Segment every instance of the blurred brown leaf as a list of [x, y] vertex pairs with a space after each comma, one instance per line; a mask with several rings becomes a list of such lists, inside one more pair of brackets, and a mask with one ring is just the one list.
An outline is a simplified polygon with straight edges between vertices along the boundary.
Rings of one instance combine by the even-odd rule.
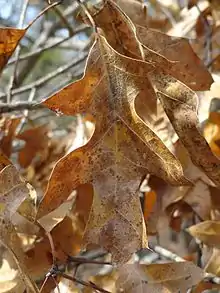
[[8, 60], [11, 56], [16, 48], [16, 47], [21, 39], [24, 35], [26, 31], [25, 29], [7, 28], [0, 28], [0, 74], [1, 72]]
[[10, 158], [12, 150], [12, 144], [14, 139], [16, 135], [16, 130], [21, 120], [21, 118], [10, 118], [6, 117], [3, 124], [1, 128], [1, 133], [2, 131], [0, 142], [0, 148], [5, 155], [9, 158]]
[[213, 247], [220, 248], [220, 222], [218, 221], [214, 221], [208, 220], [210, 221], [205, 221], [198, 224], [192, 226], [188, 228], [189, 233], [194, 237], [197, 238], [205, 244], [211, 247]]
[[18, 135], [17, 136], [18, 139], [24, 140], [26, 144], [25, 145], [19, 152], [19, 158], [18, 156], [19, 163], [21, 167], [25, 168], [29, 166], [36, 155], [41, 155], [41, 154], [47, 147], [49, 143], [49, 139], [48, 132], [49, 134], [49, 129], [47, 125], [42, 125], [37, 127], [29, 129]]
[[148, 265], [140, 265], [136, 264], [126, 265], [119, 269], [119, 276], [116, 283], [117, 292], [124, 292], [129, 293], [138, 292], [173, 293], [178, 292], [185, 293], [187, 290], [189, 288], [201, 281], [203, 277], [203, 273], [202, 269], [201, 269], [190, 262], [179, 262], [175, 263], [154, 264]]

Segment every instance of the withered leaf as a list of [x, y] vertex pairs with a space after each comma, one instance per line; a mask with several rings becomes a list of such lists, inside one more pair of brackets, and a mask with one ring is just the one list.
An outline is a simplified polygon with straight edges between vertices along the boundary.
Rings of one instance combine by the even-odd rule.
[[18, 135], [17, 134], [17, 138], [25, 141], [26, 143], [25, 145], [19, 152], [18, 160], [21, 167], [25, 168], [29, 166], [36, 155], [41, 153], [42, 152], [48, 147], [49, 139], [48, 135], [49, 129], [47, 125], [42, 125], [37, 127], [29, 129]]
[[203, 181], [204, 180], [198, 179], [194, 182], [194, 185], [190, 187], [180, 187], [172, 188], [169, 193], [169, 196], [163, 198], [163, 205], [166, 210], [168, 211], [173, 208], [172, 207], [174, 203], [176, 203], [175, 205], [178, 209], [178, 206], [184, 206], [183, 202], [187, 203], [192, 209], [201, 219], [206, 220], [210, 219], [210, 213], [212, 206], [211, 198], [210, 193], [209, 186]]
[[199, 121], [197, 115], [197, 97], [195, 93], [179, 81], [172, 77], [158, 72], [158, 74], [150, 73], [155, 89], [167, 115], [171, 122], [182, 143], [187, 150], [193, 163], [204, 171], [207, 176], [219, 187], [220, 185], [220, 162], [216, 156], [212, 152], [207, 142], [203, 136], [199, 128]]
[[1, 242], [9, 251], [12, 255], [15, 262], [18, 268], [20, 273], [20, 277], [21, 277], [26, 287], [29, 292], [34, 293], [39, 293], [39, 291], [36, 285], [30, 277], [28, 273], [27, 269], [25, 265], [25, 256], [22, 249], [21, 244], [14, 228], [10, 221], [7, 217], [3, 218], [1, 216], [0, 221], [0, 236]]
[[11, 217], [18, 209], [21, 204], [28, 195], [29, 191], [25, 183], [21, 179], [19, 173], [13, 165], [9, 165], [0, 171], [0, 203], [1, 207], [0, 220], [0, 238], [3, 245], [9, 250], [13, 257], [17, 265], [20, 272], [21, 277], [25, 284], [27, 288], [29, 288], [31, 292], [38, 292], [37, 286], [35, 284], [31, 279], [28, 274], [24, 262], [25, 257], [19, 240], [14, 227], [11, 222]]
[[[128, 57], [144, 60], [144, 54], [141, 45], [136, 36], [135, 29], [134, 25], [124, 12], [113, 1], [107, 0], [104, 4], [103, 8], [99, 12], [94, 14], [93, 18], [97, 26], [103, 30], [108, 43], [110, 44], [110, 46], [118, 52]], [[139, 89], [139, 93], [136, 98], [135, 103], [136, 109], [141, 118], [147, 121], [151, 120], [156, 112], [156, 97], [152, 86], [149, 81], [147, 76], [140, 76], [139, 79], [143, 79], [140, 85]], [[138, 5], [142, 5], [139, 2]]]
[[[139, 26], [135, 28], [137, 29], [137, 34], [138, 38], [142, 44], [145, 56], [145, 60], [149, 61], [151, 60], [157, 62], [158, 66], [166, 73], [173, 76], [185, 84], [193, 90], [197, 91], [200, 90], [208, 90], [213, 82], [212, 76], [208, 71], [202, 62], [193, 50], [189, 43], [187, 39], [170, 36], [158, 31], [151, 29], [147, 29]], [[160, 63], [161, 57], [158, 56], [162, 56], [167, 59], [167, 62]]]
[[0, 148], [4, 154], [8, 157], [10, 157], [11, 156], [13, 139], [15, 138], [15, 133], [18, 126], [20, 122], [21, 118], [15, 118], [9, 119], [11, 118], [6, 118], [3, 125], [1, 129], [2, 134], [2, 138], [0, 140]]
[[213, 247], [220, 248], [220, 222], [218, 221], [214, 221], [208, 220], [210, 221], [205, 221], [198, 224], [192, 226], [188, 228], [188, 232], [194, 237], [198, 239], [208, 246]]
[[[137, 29], [139, 39], [142, 34], [141, 41], [147, 44], [141, 46], [137, 38], [134, 26], [113, 1], [107, 0], [102, 10], [93, 16], [97, 25], [103, 29], [110, 45], [116, 50], [122, 54], [140, 59], [145, 59], [152, 64], [157, 65], [157, 70], [151, 70], [145, 80], [150, 84], [152, 83], [170, 120], [174, 127], [182, 142], [189, 152], [192, 160], [197, 166], [203, 169], [213, 182], [218, 186], [220, 182], [219, 177], [220, 166], [219, 161], [212, 153], [206, 141], [200, 133], [198, 129], [199, 125], [196, 113], [197, 109], [197, 97], [190, 89], [174, 78], [177, 78], [195, 90], [204, 90], [209, 88], [213, 80], [210, 74], [193, 51], [186, 39], [169, 37], [161, 33], [154, 32], [149, 30], [149, 39], [145, 39], [145, 35], [148, 30], [141, 28]], [[143, 117], [142, 111], [138, 111], [140, 107], [145, 100], [143, 95], [138, 95], [137, 100], [139, 105], [137, 112]], [[180, 50], [188, 52], [180, 57], [178, 52]], [[151, 101], [154, 101], [152, 90]]]
[[135, 25], [140, 25], [144, 27], [146, 27], [150, 25], [150, 20], [148, 15], [147, 17], [147, 8], [142, 1], [134, 0], [114, 0], [123, 11], [125, 12]]
[[215, 248], [214, 248], [212, 252], [212, 254], [205, 267], [205, 271], [209, 273], [213, 274], [217, 276], [220, 276], [220, 250]]
[[[158, 68], [159, 68], [167, 74], [171, 75], [178, 79], [194, 90], [208, 90], [213, 82], [212, 76], [192, 49], [187, 39], [170, 36], [158, 31], [136, 25], [136, 29], [129, 18], [128, 18], [114, 1], [110, 0], [106, 0], [102, 10], [101, 10], [93, 16], [97, 26], [101, 28], [104, 32], [107, 40], [112, 47], [118, 52], [127, 56], [148, 61], [149, 62], [156, 63]], [[178, 52], [184, 52], [180, 55]]]
[[[134, 195], [138, 187], [140, 177], [147, 172], [154, 173], [173, 184], [185, 184], [189, 182], [183, 177], [181, 165], [154, 133], [143, 122], [136, 113], [134, 103], [140, 89], [140, 76], [145, 76], [152, 68], [150, 64], [120, 55], [109, 46], [104, 37], [98, 36], [90, 54], [85, 75], [81, 80], [68, 86], [44, 102], [46, 106], [55, 111], [59, 111], [69, 115], [73, 115], [78, 112], [89, 112], [95, 119], [95, 131], [89, 143], [66, 156], [57, 163], [49, 182], [47, 191], [40, 205], [38, 213], [38, 218], [52, 210], [62, 203], [78, 185], [91, 182], [94, 188], [94, 201], [86, 235], [87, 240], [98, 242], [115, 253], [114, 260], [126, 261], [132, 253], [142, 246], [143, 230], [142, 219], [138, 197]], [[127, 247], [127, 252], [121, 253], [121, 246]], [[112, 246], [108, 244], [111, 237]], [[120, 236], [123, 230], [124, 237]]]
[[11, 56], [16, 48], [21, 38], [22, 38], [26, 31], [25, 29], [5, 28], [0, 28], [0, 74], [1, 72], [8, 60]]
[[201, 269], [190, 262], [177, 262], [175, 263], [153, 264], [149, 265], [145, 265], [133, 264], [125, 265], [119, 269], [119, 276], [116, 282], [117, 293], [122, 292], [130, 293], [143, 292], [166, 293], [185, 293], [187, 290], [189, 288], [201, 281], [203, 277], [203, 273], [202, 269]]
[[203, 131], [203, 133], [206, 139], [209, 144], [211, 149], [216, 156], [220, 157], [220, 144], [219, 146], [220, 138], [220, 113], [218, 112], [210, 112], [209, 115], [209, 117], [205, 124]]
[[6, 167], [7, 165], [11, 165], [12, 164], [11, 162], [1, 150], [0, 151], [0, 171]]
[[26, 185], [21, 179], [20, 175], [16, 169], [13, 165], [9, 165], [0, 171], [0, 212], [4, 214], [10, 213], [9, 214], [10, 216], [16, 212], [18, 208], [25, 199], [29, 194], [29, 190]]

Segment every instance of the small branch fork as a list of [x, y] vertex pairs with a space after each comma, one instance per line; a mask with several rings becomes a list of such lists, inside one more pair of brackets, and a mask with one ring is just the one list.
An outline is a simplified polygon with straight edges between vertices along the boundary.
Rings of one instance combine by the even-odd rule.
[[[112, 293], [100, 287], [92, 282], [87, 282], [83, 280], [76, 278], [78, 277], [67, 275], [69, 274], [64, 273], [65, 268], [64, 266], [60, 267], [57, 265], [55, 263], [46, 275], [43, 283], [40, 289], [40, 292], [42, 292], [45, 285], [47, 281], [51, 276], [54, 281], [55, 281], [55, 277], [58, 276], [60, 276], [73, 282], [80, 284], [84, 286], [89, 287], [102, 293]], [[67, 260], [67, 264], [68, 262], [72, 262], [76, 264], [76, 265], [89, 263], [93, 264], [112, 265], [110, 262], [105, 262], [97, 261], [89, 259], [82, 257], [71, 257], [69, 256]], [[59, 288], [56, 282], [56, 286]]]

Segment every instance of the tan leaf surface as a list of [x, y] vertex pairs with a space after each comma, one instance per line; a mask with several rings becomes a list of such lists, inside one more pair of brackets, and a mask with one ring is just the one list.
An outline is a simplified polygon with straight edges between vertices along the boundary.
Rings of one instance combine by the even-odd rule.
[[0, 171], [0, 202], [1, 212], [4, 213], [8, 213], [11, 215], [10, 216], [16, 212], [18, 208], [25, 199], [29, 194], [29, 190], [26, 185], [21, 179], [20, 175], [16, 169], [13, 165], [9, 165], [4, 168], [4, 169]]
[[118, 292], [134, 293], [138, 292], [171, 293], [185, 293], [187, 290], [189, 288], [201, 281], [203, 277], [203, 273], [202, 269], [201, 269], [190, 262], [178, 262], [174, 263], [155, 264], [147, 265], [143, 265], [133, 264], [124, 266], [119, 269], [119, 276], [116, 282], [117, 293]]
[[212, 207], [212, 205], [210, 193], [209, 186], [204, 182], [200, 179], [197, 179], [192, 187], [182, 187], [172, 188], [169, 193], [169, 196], [163, 198], [163, 205], [165, 209], [169, 209], [175, 202], [176, 206], [181, 205], [182, 201], [188, 204], [201, 219], [206, 220], [210, 219], [210, 214]]
[[219, 146], [220, 138], [220, 113], [218, 112], [210, 112], [209, 115], [208, 121], [206, 121], [206, 123], [204, 127], [203, 133], [213, 152], [216, 156], [220, 157], [220, 144]]
[[114, 0], [114, 2], [118, 4], [118, 5], [126, 14], [132, 21], [135, 25], [140, 25], [144, 27], [150, 26], [148, 25], [152, 22], [150, 22], [149, 16], [147, 16], [147, 11], [146, 7], [143, 2], [135, 0]]
[[[158, 31], [141, 27], [137, 27], [137, 35], [143, 46], [145, 56], [145, 60], [151, 61], [157, 61], [158, 64], [164, 72], [175, 77], [188, 86], [193, 90], [208, 90], [213, 82], [212, 76], [211, 75], [193, 50], [189, 43], [187, 39], [170, 36]], [[160, 63], [158, 56], [160, 56], [167, 59], [167, 64], [164, 62]]]
[[26, 143], [24, 147], [19, 151], [19, 155], [18, 160], [21, 167], [25, 168], [29, 166], [36, 155], [42, 152], [48, 147], [49, 139], [48, 135], [49, 129], [47, 125], [42, 125], [35, 128], [29, 129], [18, 135], [17, 134], [17, 138], [25, 141]]
[[25, 29], [5, 28], [1, 28], [0, 31], [0, 73], [11, 56], [20, 40], [22, 38], [26, 31]]
[[20, 277], [21, 277], [26, 287], [29, 291], [30, 292], [34, 293], [38, 293], [39, 291], [35, 283], [33, 282], [28, 273], [25, 264], [25, 256], [22, 249], [21, 244], [14, 228], [7, 217], [3, 219], [1, 216], [0, 235], [1, 243], [7, 248], [12, 255], [18, 268], [20, 273]]
[[13, 139], [14, 139], [16, 130], [18, 125], [19, 125], [21, 118], [6, 118], [2, 127], [1, 130], [3, 132], [3, 136], [0, 141], [0, 148], [4, 154], [8, 157], [10, 157], [11, 156]]
[[1, 206], [0, 221], [0, 238], [2, 243], [9, 251], [12, 255], [17, 265], [20, 272], [20, 275], [26, 286], [26, 287], [30, 289], [30, 292], [39, 292], [34, 282], [30, 278], [27, 272], [24, 262], [25, 257], [19, 240], [14, 227], [11, 222], [11, 217], [18, 209], [21, 204], [29, 194], [29, 190], [26, 185], [22, 180], [16, 168], [12, 165], [7, 165], [0, 173], [0, 202]]
[[197, 97], [195, 93], [173, 77], [162, 74], [157, 74], [153, 73], [151, 77], [158, 95], [166, 113], [172, 124], [182, 143], [188, 151], [193, 163], [204, 171], [207, 176], [218, 186], [220, 186], [220, 162], [216, 156], [212, 152], [207, 142], [203, 136], [199, 128], [199, 121], [196, 113], [197, 111]]
[[188, 228], [189, 233], [194, 237], [197, 238], [205, 244], [211, 247], [213, 247], [220, 248], [220, 222], [218, 221], [214, 221], [208, 220], [210, 221], [205, 221], [200, 223], [196, 225], [194, 225]]
[[[107, 0], [101, 10], [93, 15], [93, 18], [97, 26], [101, 28], [104, 32], [106, 38], [111, 47], [118, 52], [128, 57], [144, 60], [144, 54], [140, 43], [137, 39], [134, 25], [131, 21], [117, 5], [112, 0]], [[139, 89], [140, 90], [135, 102], [137, 111], [141, 118], [149, 122], [156, 112], [156, 97], [152, 86], [147, 76], [143, 76], [145, 82], [141, 82]], [[135, 2], [138, 6], [142, 4]]]
[[198, 285], [193, 288], [191, 292], [194, 293], [203, 293], [208, 292], [205, 290], [214, 290], [212, 291], [209, 292], [217, 292], [219, 291], [215, 291], [215, 289], [219, 290], [220, 288], [220, 284], [215, 284], [211, 282], [201, 281]]
[[20, 292], [24, 292], [25, 288], [24, 284], [20, 278], [19, 275], [18, 270], [15, 269], [11, 267], [7, 260], [3, 258], [1, 267], [0, 268], [0, 293], [9, 293]]
[[[141, 44], [137, 39], [135, 29], [133, 25], [114, 2], [107, 0], [102, 10], [94, 15], [95, 23], [103, 29], [109, 43], [114, 49], [123, 54], [132, 57], [143, 59], [143, 51], [145, 60], [149, 61], [153, 64], [157, 63], [157, 71], [150, 71], [148, 78], [150, 77], [149, 83], [153, 83], [157, 92], [162, 92], [163, 95], [159, 94], [162, 103], [169, 118], [181, 140], [189, 152], [194, 163], [205, 171], [212, 181], [218, 186], [220, 182], [219, 177], [220, 167], [219, 162], [213, 154], [198, 129], [198, 119], [196, 115], [197, 107], [197, 99], [196, 95], [176, 79], [166, 75], [167, 74], [174, 76], [196, 90], [202, 90], [209, 89], [213, 80], [210, 74], [206, 69], [185, 39], [169, 37], [161, 33], [157, 34], [152, 31], [152, 35], [145, 39], [141, 40], [145, 45], [140, 48]], [[138, 38], [141, 34], [144, 39], [147, 34], [146, 29], [138, 28]], [[139, 103], [139, 109], [144, 100], [142, 95], [136, 98]], [[180, 50], [187, 53], [179, 56]], [[169, 101], [164, 97], [162, 100], [164, 94], [169, 97]], [[173, 102], [176, 101], [175, 107]], [[151, 41], [153, 45], [151, 49]]]
[[[142, 247], [143, 228], [138, 196], [134, 196], [138, 187], [140, 177], [148, 172], [156, 174], [173, 184], [186, 184], [187, 180], [182, 175], [182, 169], [179, 163], [158, 138], [143, 122], [136, 113], [134, 103], [136, 97], [140, 91], [141, 77], [146, 76], [151, 68], [149, 64], [126, 57], [119, 54], [111, 48], [103, 37], [99, 36], [97, 41], [92, 49], [84, 78], [75, 83], [70, 85], [43, 103], [54, 111], [58, 110], [66, 114], [72, 115], [78, 112], [88, 112], [92, 114], [96, 122], [94, 135], [88, 144], [76, 150], [60, 160], [57, 164], [50, 179], [47, 191], [40, 205], [38, 215], [41, 216], [55, 208], [66, 199], [72, 190], [76, 188], [79, 184], [92, 183], [94, 188], [94, 198], [93, 207], [87, 229], [86, 237], [88, 241], [99, 243], [108, 249], [114, 250], [115, 259], [126, 261], [134, 250]], [[122, 256], [120, 246], [127, 247], [127, 252]], [[123, 230], [124, 237], [120, 237]], [[108, 243], [111, 239], [111, 248]], [[76, 98], [71, 99], [72, 95]]]
[[10, 161], [2, 151], [0, 149], [0, 171], [6, 167], [8, 165], [12, 164]]
[[[133, 27], [134, 25], [131, 21], [115, 3], [111, 0], [106, 0], [102, 10], [101, 10], [93, 16], [97, 26], [101, 28], [104, 32], [107, 40], [112, 47], [118, 52], [127, 56], [148, 61], [156, 64], [162, 70], [178, 79], [194, 90], [208, 90], [213, 82], [212, 76], [192, 49], [187, 39], [174, 37], [169, 36], [161, 32], [140, 26]], [[182, 51], [182, 55], [178, 53]]]
[[211, 256], [207, 264], [206, 263], [205, 271], [209, 273], [213, 274], [217, 276], [220, 276], [220, 250], [214, 248]]

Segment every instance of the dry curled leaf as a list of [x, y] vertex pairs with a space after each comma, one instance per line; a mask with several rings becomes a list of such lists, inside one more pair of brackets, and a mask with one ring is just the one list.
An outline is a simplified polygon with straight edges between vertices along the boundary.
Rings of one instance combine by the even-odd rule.
[[[94, 202], [86, 233], [87, 240], [100, 244], [114, 253], [114, 260], [126, 261], [135, 250], [141, 248], [144, 235], [144, 230], [138, 196], [135, 195], [141, 176], [148, 172], [156, 174], [173, 184], [188, 184], [187, 180], [183, 177], [181, 165], [163, 144], [152, 130], [140, 119], [135, 110], [135, 99], [138, 95], [143, 81], [140, 77], [146, 76], [152, 68], [150, 64], [123, 56], [113, 50], [102, 36], [98, 36], [90, 54], [85, 75], [81, 80], [68, 86], [61, 91], [44, 102], [44, 105], [55, 111], [59, 111], [69, 115], [73, 115], [78, 112], [89, 112], [95, 118], [95, 132], [87, 144], [66, 156], [57, 163], [50, 179], [46, 193], [39, 207], [38, 216], [45, 214], [55, 208], [67, 198], [71, 191], [81, 184], [92, 182], [94, 189]], [[120, 247], [126, 245], [126, 250], [122, 255]], [[123, 230], [124, 237], [120, 236]], [[127, 236], [131, 239], [129, 243]], [[76, 97], [73, 101], [72, 96]]]
[[119, 276], [116, 282], [117, 293], [124, 292], [129, 293], [144, 292], [167, 293], [185, 293], [187, 289], [195, 285], [202, 280], [203, 276], [203, 270], [196, 266], [190, 262], [178, 262], [174, 263], [155, 264], [147, 265], [132, 264], [126, 265], [119, 269]]
[[5, 217], [0, 219], [0, 236], [1, 242], [6, 249], [10, 252], [19, 270], [20, 276], [24, 283], [27, 290], [32, 293], [39, 293], [39, 291], [36, 285], [30, 277], [25, 264], [25, 256], [22, 249], [20, 241], [13, 226], [8, 218]]
[[219, 188], [220, 184], [220, 162], [216, 156], [212, 152], [207, 142], [201, 132], [197, 115], [197, 97], [195, 93], [179, 81], [172, 77], [161, 73], [155, 74], [154, 72], [151, 76], [158, 96], [163, 106], [165, 111], [182, 143], [187, 150], [193, 163], [205, 172], [205, 173]]
[[218, 221], [214, 221], [208, 220], [210, 221], [205, 221], [198, 224], [192, 226], [188, 228], [188, 232], [194, 237], [198, 239], [208, 246], [213, 247], [220, 248], [220, 222]]
[[27, 198], [29, 194], [29, 190], [25, 182], [23, 182], [18, 172], [14, 166], [13, 165], [9, 165], [0, 171], [0, 212], [3, 213], [7, 213], [11, 216], [16, 212], [18, 208], [25, 199], [26, 198]]
[[[142, 43], [145, 56], [145, 60], [151, 61], [156, 61], [161, 70], [167, 74], [171, 75], [179, 80], [188, 86], [193, 90], [208, 90], [213, 82], [212, 76], [208, 71], [202, 62], [193, 50], [189, 43], [187, 39], [170, 36], [158, 31], [141, 27], [137, 27], [137, 35], [141, 43]], [[160, 63], [161, 57], [166, 58], [166, 62]]]
[[[193, 51], [187, 40], [180, 38], [175, 38], [143, 28], [137, 28], [137, 34], [142, 43], [137, 38], [134, 26], [113, 1], [107, 0], [102, 10], [94, 15], [94, 19], [97, 25], [103, 29], [109, 43], [113, 48], [124, 55], [146, 60], [152, 64], [157, 65], [157, 70], [150, 70], [145, 82], [148, 81], [149, 85], [153, 84], [155, 90], [170, 120], [182, 142], [189, 152], [193, 163], [202, 169], [216, 185], [220, 185], [220, 163], [217, 158], [213, 155], [206, 141], [201, 134], [199, 130], [199, 122], [197, 116], [197, 96], [186, 86], [176, 79], [177, 78], [195, 90], [202, 90], [209, 89], [213, 81], [211, 75], [204, 66], [201, 61]], [[139, 107], [143, 102], [143, 95], [138, 95]], [[179, 49], [187, 53], [179, 56]], [[152, 102], [154, 93], [151, 90], [152, 96]], [[120, 43], [122, 38], [123, 44]]]

